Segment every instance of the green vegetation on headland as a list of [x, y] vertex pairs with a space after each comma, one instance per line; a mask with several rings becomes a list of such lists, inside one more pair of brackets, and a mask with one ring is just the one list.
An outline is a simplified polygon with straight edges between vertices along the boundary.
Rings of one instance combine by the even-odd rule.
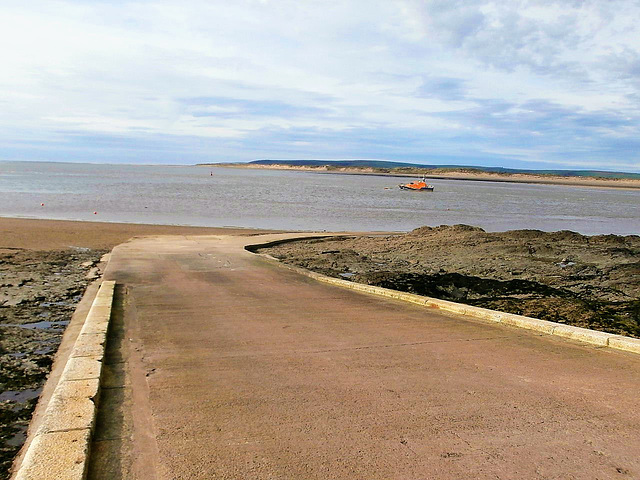
[[486, 175], [507, 177], [512, 176], [551, 177], [586, 179], [626, 180], [640, 180], [640, 174], [636, 173], [615, 172], [591, 170], [539, 170], [513, 169], [500, 167], [463, 166], [431, 164], [432, 165], [372, 160], [274, 160], [264, 159], [246, 163], [220, 164], [199, 164], [203, 165], [229, 166], [251, 168], [285, 168], [359, 173], [371, 173], [405, 175], [448, 175]]

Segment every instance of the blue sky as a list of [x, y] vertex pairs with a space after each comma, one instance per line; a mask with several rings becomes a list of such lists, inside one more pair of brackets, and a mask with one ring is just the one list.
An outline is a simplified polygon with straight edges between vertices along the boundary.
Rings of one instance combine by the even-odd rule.
[[381, 159], [414, 162], [537, 168], [606, 169], [640, 173], [640, 0], [561, 1], [353, 0], [116, 1], [81, 0], [29, 1], [4, 0], [0, 8], [0, 37], [3, 67], [0, 71], [0, 159], [141, 163], [180, 163], [246, 161], [263, 158], [298, 159]]

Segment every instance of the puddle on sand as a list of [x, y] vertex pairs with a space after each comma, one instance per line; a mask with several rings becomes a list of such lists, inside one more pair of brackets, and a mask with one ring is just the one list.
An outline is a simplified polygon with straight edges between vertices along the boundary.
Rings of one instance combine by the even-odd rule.
[[350, 278], [356, 275], [356, 273], [350, 272], [346, 272], [342, 273], [339, 273], [340, 276], [344, 278]]
[[0, 393], [0, 401], [10, 401], [18, 403], [23, 403], [29, 400], [36, 398], [41, 394], [42, 388], [38, 388], [36, 389], [25, 389], [20, 391], [8, 390]]
[[26, 440], [26, 436], [27, 426], [19, 426], [19, 431], [5, 441], [6, 444], [12, 446], [17, 447], [23, 445]]
[[55, 350], [51, 348], [43, 348], [41, 349], [34, 350], [34, 352], [33, 353], [37, 355], [46, 355], [51, 353]]
[[1, 326], [17, 327], [31, 330], [40, 329], [62, 330], [71, 322], [67, 321], [41, 321], [37, 322], [22, 324], [5, 324]]
[[571, 266], [576, 265], [576, 263], [571, 261], [567, 261], [567, 262], [564, 261], [556, 264], [562, 268], [570, 267]]
[[[55, 349], [50, 347], [43, 346], [43, 348], [35, 349], [32, 353], [36, 355], [47, 355], [55, 351]], [[17, 358], [23, 358], [28, 354], [25, 352], [13, 352], [6, 354], [10, 357]], [[53, 343], [49, 341], [44, 342], [39, 342], [40, 344]], [[57, 342], [57, 339], [52, 339], [56, 342]]]
[[71, 306], [71, 303], [70, 303], [66, 301], [58, 301], [54, 302], [42, 302], [40, 305], [40, 307], [44, 307], [59, 306]]

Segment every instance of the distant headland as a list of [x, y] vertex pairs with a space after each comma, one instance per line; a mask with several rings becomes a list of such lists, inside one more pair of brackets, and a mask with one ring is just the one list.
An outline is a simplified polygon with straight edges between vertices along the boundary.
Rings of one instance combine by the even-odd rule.
[[426, 165], [374, 160], [276, 160], [265, 159], [244, 163], [212, 163], [198, 164], [198, 166], [238, 168], [294, 170], [309, 171], [323, 173], [335, 173], [365, 175], [377, 175], [407, 177], [424, 176], [431, 179], [443, 179], [522, 183], [547, 184], [640, 189], [640, 174], [635, 173], [613, 172], [590, 170], [530, 170], [493, 167], [441, 165]]

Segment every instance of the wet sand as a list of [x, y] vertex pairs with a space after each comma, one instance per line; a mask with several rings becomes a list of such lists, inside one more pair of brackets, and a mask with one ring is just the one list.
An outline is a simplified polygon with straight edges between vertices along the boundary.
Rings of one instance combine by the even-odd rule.
[[53, 220], [11, 218], [0, 217], [0, 248], [15, 248], [33, 250], [62, 250], [77, 247], [101, 250], [109, 250], [135, 236], [160, 235], [174, 235], [178, 234], [201, 235], [222, 234], [247, 235], [271, 232], [266, 230], [232, 228], [196, 227], [173, 225], [156, 225], [121, 223], [89, 222]]
[[112, 223], [0, 218], [0, 479], [7, 478], [12, 461], [24, 442], [29, 423], [40, 394], [48, 376], [67, 326], [88, 285], [100, 276], [100, 258], [115, 246], [137, 236], [173, 234], [207, 234], [232, 233], [238, 235], [250, 235], [259, 232], [254, 230]]

